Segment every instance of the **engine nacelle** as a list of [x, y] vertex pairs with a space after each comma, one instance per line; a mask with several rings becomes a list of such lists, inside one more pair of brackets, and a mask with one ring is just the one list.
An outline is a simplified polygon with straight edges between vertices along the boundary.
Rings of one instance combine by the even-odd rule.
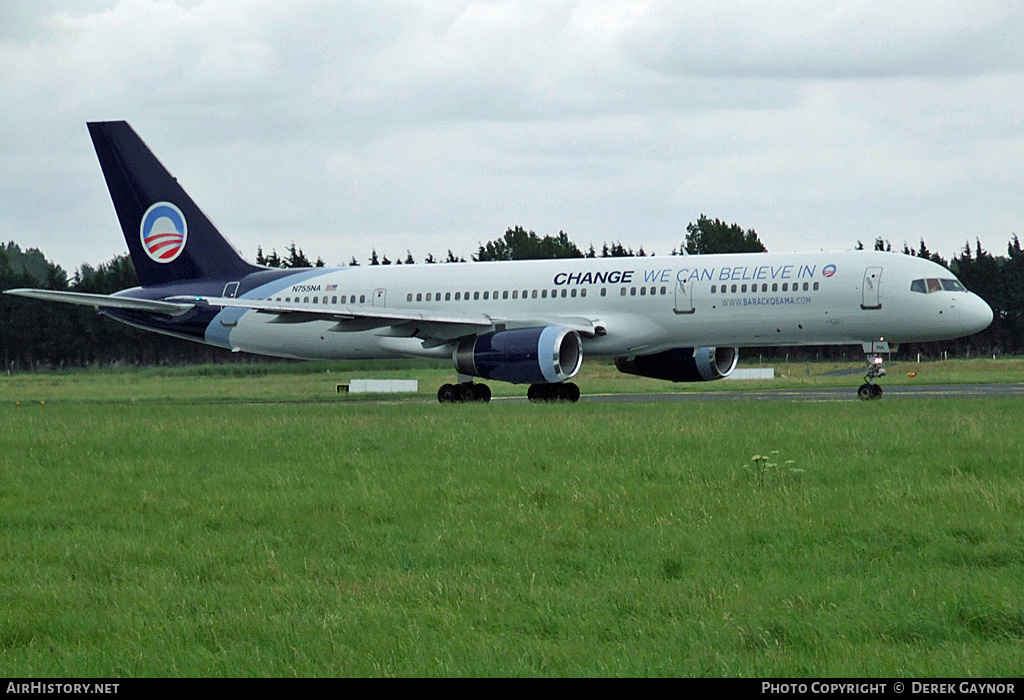
[[563, 327], [550, 326], [533, 328], [513, 329], [493, 332], [461, 341], [452, 353], [456, 370], [461, 374], [520, 384], [556, 383], [570, 379], [578, 373], [582, 363], [582, 343], [577, 332]]
[[727, 377], [735, 369], [738, 359], [738, 349], [730, 347], [699, 347], [695, 348], [677, 348], [649, 355], [639, 355], [631, 357], [617, 357], [615, 363], [618, 370], [625, 373], [677, 382], [711, 381]]

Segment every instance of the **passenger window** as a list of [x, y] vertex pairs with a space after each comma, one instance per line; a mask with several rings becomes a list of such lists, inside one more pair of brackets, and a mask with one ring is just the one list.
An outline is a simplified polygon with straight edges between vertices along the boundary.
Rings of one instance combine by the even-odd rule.
[[359, 299], [359, 303], [365, 303], [365, 299], [366, 299], [365, 295], [360, 295]]
[[737, 286], [738, 285], [735, 284], [731, 285], [731, 291], [732, 293], [736, 293], [737, 291]]
[[819, 282], [814, 282], [813, 285], [813, 289], [814, 291], [818, 291], [819, 289]]
[[808, 291], [809, 289], [809, 283], [805, 282], [803, 284], [803, 291]]
[[480, 292], [478, 291], [473, 293], [473, 299], [475, 300], [479, 300], [480, 296]]
[[308, 296], [303, 298], [303, 303], [307, 303], [309, 302], [309, 298]]
[[639, 289], [641, 297], [646, 295], [646, 288], [642, 287]]
[[740, 289], [741, 293], [746, 293], [747, 291], [747, 285], [745, 284], [743, 284]]
[[425, 298], [425, 302], [426, 300], [428, 302], [432, 300], [432, 293], [427, 293]]
[[332, 300], [331, 303], [333, 304], [337, 304], [337, 296], [332, 296]]
[[489, 298], [489, 293], [488, 291], [484, 291], [483, 294], [483, 299], [486, 300]]
[[662, 286], [660, 291], [661, 295], [666, 295], [667, 293], [667, 287]]
[[574, 287], [571, 291], [571, 297], [575, 298], [576, 296], [577, 298], [577, 289], [575, 288]]
[[632, 296], [636, 296], [637, 292], [637, 288], [633, 287], [631, 288], [630, 289], [630, 295]]
[[450, 292], [446, 292], [445, 295], [445, 301], [450, 301], [451, 299], [451, 294]]
[[620, 294], [621, 296], [625, 296], [627, 292], [627, 290], [625, 287], [621, 287], [623, 288], [620, 288]]
[[548, 291], [545, 289], [543, 290], [541, 290], [541, 298], [542, 298], [546, 299], [548, 295]]
[[561, 291], [561, 296], [562, 298], [566, 298], [567, 296], [567, 289], [564, 289], [564, 287]]
[[581, 298], [587, 296], [587, 290], [586, 288], [582, 288], [580, 291], [580, 294]]
[[772, 292], [777, 292], [778, 290], [778, 283], [773, 283], [772, 286]]
[[712, 294], [716, 293], [716, 289], [717, 289], [716, 285], [712, 285], [710, 290]]
[[536, 290], [532, 290], [532, 298], [534, 299], [538, 298], [538, 291]]
[[788, 283], [783, 283], [782, 287], [782, 291], [784, 292], [788, 291]]

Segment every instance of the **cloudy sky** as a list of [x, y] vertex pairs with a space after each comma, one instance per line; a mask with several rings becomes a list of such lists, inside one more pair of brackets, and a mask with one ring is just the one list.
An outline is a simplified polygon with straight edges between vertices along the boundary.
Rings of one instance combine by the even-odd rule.
[[841, 250], [882, 237], [901, 249], [905, 241], [952, 256], [969, 240], [1001, 254], [1013, 233], [1024, 235], [1024, 7], [1018, 0], [791, 1], [677, 0], [562, 2], [554, 0], [313, 2], [270, 0], [3, 0], [0, 6], [0, 239], [39, 249], [71, 272], [83, 262], [97, 265], [126, 250], [84, 122], [125, 118], [245, 256], [295, 244], [332, 265], [367, 259], [372, 248], [391, 257], [465, 255], [517, 224], [547, 235], [563, 230], [582, 247], [613, 241], [665, 255], [683, 242], [686, 224], [703, 213], [756, 230], [770, 251]]

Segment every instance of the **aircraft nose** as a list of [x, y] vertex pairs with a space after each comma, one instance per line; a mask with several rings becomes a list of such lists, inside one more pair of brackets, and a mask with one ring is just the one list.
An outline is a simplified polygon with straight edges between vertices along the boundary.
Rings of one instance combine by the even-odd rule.
[[971, 293], [968, 303], [964, 305], [962, 312], [962, 316], [969, 333], [973, 333], [982, 331], [990, 325], [993, 319], [993, 312], [990, 306], [980, 297]]

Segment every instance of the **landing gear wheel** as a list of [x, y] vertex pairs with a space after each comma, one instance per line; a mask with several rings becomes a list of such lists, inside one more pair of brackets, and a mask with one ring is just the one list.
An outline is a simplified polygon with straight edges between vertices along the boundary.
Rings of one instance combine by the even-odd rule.
[[858, 397], [862, 400], [872, 400], [881, 399], [883, 392], [882, 387], [874, 382], [877, 379], [886, 376], [886, 370], [881, 366], [883, 361], [881, 355], [876, 353], [868, 354], [868, 365], [867, 372], [865, 376], [865, 383], [858, 388]]
[[459, 384], [460, 385], [444, 384], [439, 388], [437, 396], [440, 403], [454, 403], [477, 402], [488, 403], [491, 398], [491, 392], [488, 386], [484, 384], [469, 383]]
[[862, 400], [874, 400], [882, 398], [883, 390], [880, 385], [869, 383], [863, 383], [858, 389], [858, 397]]
[[528, 389], [527, 396], [529, 401], [535, 403], [549, 400], [548, 393], [548, 385], [540, 384], [532, 384]]
[[580, 396], [580, 391], [578, 386], [570, 382], [555, 384], [534, 384], [529, 387], [527, 395], [528, 399], [532, 402], [539, 402], [560, 401], [575, 402], [579, 400]]
[[437, 396], [440, 403], [453, 403], [460, 399], [457, 387], [451, 384], [444, 384], [439, 388]]

